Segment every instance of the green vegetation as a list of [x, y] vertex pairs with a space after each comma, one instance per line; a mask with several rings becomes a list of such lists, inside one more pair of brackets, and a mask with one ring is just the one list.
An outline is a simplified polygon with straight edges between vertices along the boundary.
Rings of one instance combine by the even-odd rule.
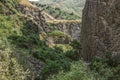
[[60, 37], [64, 37], [68, 36], [64, 33], [58, 30], [56, 30], [48, 34], [50, 36], [56, 36]]
[[74, 63], [71, 64], [71, 66], [70, 71], [66, 72], [62, 71], [57, 75], [52, 76], [49, 80], [104, 80], [102, 77], [101, 79], [99, 75], [98, 77], [98, 74], [89, 70], [88, 66], [87, 68], [87, 63], [86, 65], [83, 61], [79, 60], [81, 61], [78, 61]]
[[[9, 40], [10, 38], [13, 42], [12, 43], [17, 46], [17, 49], [19, 49], [27, 51], [29, 55], [31, 55], [36, 58], [45, 63], [44, 64], [44, 65], [42, 69], [41, 76], [40, 78], [39, 76], [39, 78], [44, 80], [51, 75], [57, 73], [62, 70], [67, 71], [70, 69], [70, 65], [71, 61], [75, 60], [66, 56], [68, 55], [65, 54], [71, 54], [75, 51], [72, 51], [72, 48], [68, 50], [64, 51], [62, 48], [55, 46], [57, 47], [51, 48], [47, 45], [45, 41], [40, 41], [37, 35], [38, 34], [31, 33], [29, 34], [25, 33], [24, 35], [20, 36], [10, 36]], [[32, 30], [30, 29], [23, 29], [26, 31]], [[74, 55], [76, 55], [75, 53]]]
[[[8, 41], [5, 40], [7, 39], [2, 39], [4, 40], [0, 40], [0, 49], [3, 49], [1, 50], [0, 51], [0, 80], [26, 80], [29, 75], [30, 71], [29, 73], [29, 70], [25, 69], [27, 70], [24, 70], [23, 66], [19, 63], [18, 59], [20, 57], [24, 57], [24, 58], [19, 59], [20, 61], [21, 59], [21, 63], [23, 61], [27, 61], [24, 59], [26, 58], [23, 56], [21, 56], [16, 52], [9, 47], [11, 47], [9, 43], [8, 45]], [[27, 62], [28, 65], [27, 66], [30, 64]], [[20, 56], [17, 58], [15, 57]]]
[[[17, 13], [22, 14], [16, 10], [13, 5], [11, 5], [12, 3], [9, 3], [9, 5], [10, 6], [5, 5], [1, 2], [2, 7], [7, 8], [8, 12], [12, 9], [12, 13], [8, 14], [6, 14], [7, 12], [0, 13], [0, 80], [31, 80], [33, 76], [35, 76], [37, 80], [86, 80], [119, 80], [120, 78], [119, 74], [120, 76], [119, 70], [120, 72], [120, 67], [119, 63], [115, 60], [111, 58], [111, 53], [107, 52], [105, 57], [103, 59], [99, 58], [95, 58], [89, 65], [85, 62], [81, 60], [81, 54], [80, 56], [81, 50], [81, 46], [79, 41], [74, 40], [72, 41], [68, 44], [63, 44], [57, 45], [53, 47], [49, 47], [46, 42], [47, 41], [41, 40], [39, 38], [39, 34], [40, 33], [36, 32], [37, 27], [32, 20], [29, 20], [23, 17], [18, 16]], [[33, 65], [30, 61], [32, 59], [27, 59], [31, 57], [34, 58], [44, 63], [41, 69], [41, 73], [36, 77], [33, 70], [34, 66]], [[52, 32], [48, 35], [53, 36], [66, 36], [64, 33], [56, 30]], [[9, 9], [6, 7], [8, 6], [10, 8]], [[13, 2], [11, 1], [13, 0], [9, 0], [9, 1]], [[16, 11], [14, 14], [14, 10]]]
[[56, 44], [56, 47], [58, 47], [63, 50], [64, 53], [68, 52], [68, 51], [73, 49], [73, 47], [68, 44]]
[[54, 42], [57, 44], [62, 44], [60, 43], [65, 44], [69, 44], [69, 43], [71, 40], [71, 38], [66, 34], [65, 33], [58, 30], [55, 30], [50, 33], [48, 33], [48, 36], [54, 39]]
[[61, 10], [65, 12], [72, 13], [81, 17], [82, 15], [82, 11], [84, 7], [85, 1], [87, 0], [39, 0], [39, 3], [44, 5], [48, 5], [54, 8], [59, 8]]
[[81, 50], [81, 45], [79, 41], [75, 40], [72, 41], [68, 44], [73, 47], [72, 48], [72, 49], [67, 51], [65, 55], [71, 59], [77, 61], [75, 60], [79, 60], [81, 55], [80, 56]]
[[107, 52], [105, 57], [103, 58], [104, 59], [100, 58], [97, 57], [93, 59], [92, 63], [86, 63], [81, 60], [76, 62], [73, 62], [71, 65], [70, 71], [66, 72], [64, 71], [60, 71], [59, 74], [51, 76], [48, 80], [120, 80], [120, 72], [119, 74], [120, 69], [120, 65], [113, 59], [111, 59], [111, 55], [110, 52]]
[[91, 63], [90, 67], [92, 71], [98, 72], [99, 76], [103, 77], [104, 79], [105, 80], [119, 80], [120, 78], [120, 72], [119, 74], [120, 68], [120, 64], [117, 62], [119, 61], [117, 61], [113, 58], [112, 57], [112, 53], [109, 51], [108, 50], [105, 54], [104, 58], [95, 57]]
[[51, 15], [56, 19], [64, 19], [69, 20], [80, 19], [80, 17], [76, 15], [72, 12], [71, 13], [69, 12], [64, 11], [58, 8], [55, 8], [48, 5], [44, 5], [40, 4], [38, 6], [45, 10], [45, 11]]
[[[7, 3], [0, 1], [1, 7], [0, 12], [3, 12], [1, 13], [0, 14], [0, 80], [26, 80], [28, 78], [29, 74], [31, 74], [29, 70], [28, 66], [30, 66], [32, 65], [29, 65], [29, 61], [27, 59], [27, 55], [25, 54], [21, 54], [21, 52], [14, 47], [13, 46], [8, 39], [9, 36], [15, 34], [20, 35], [20, 29], [18, 27], [17, 21], [19, 21], [19, 19], [17, 15], [15, 14], [17, 10], [13, 7], [16, 5], [12, 0], [6, 0], [8, 1]], [[1, 10], [1, 9], [5, 9], [6, 10]], [[28, 63], [27, 64], [27, 65], [24, 64]], [[10, 12], [12, 13], [9, 13]], [[22, 24], [21, 25], [22, 27]]]

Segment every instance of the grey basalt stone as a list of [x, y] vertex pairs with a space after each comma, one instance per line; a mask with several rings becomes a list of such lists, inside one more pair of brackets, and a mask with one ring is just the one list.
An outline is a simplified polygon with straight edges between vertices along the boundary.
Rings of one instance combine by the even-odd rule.
[[81, 32], [81, 38], [82, 52], [82, 56], [85, 60], [89, 61], [93, 59], [93, 57], [97, 56], [102, 57], [103, 57], [105, 52], [108, 51], [110, 51], [118, 53], [120, 52], [120, 0], [86, 0], [86, 4], [83, 11], [83, 16]]

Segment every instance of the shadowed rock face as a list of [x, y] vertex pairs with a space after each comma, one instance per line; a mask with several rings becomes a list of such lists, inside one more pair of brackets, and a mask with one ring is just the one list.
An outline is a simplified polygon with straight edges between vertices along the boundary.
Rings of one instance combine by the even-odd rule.
[[55, 26], [53, 27], [47, 27], [49, 28], [45, 30], [47, 30], [47, 33], [51, 32], [57, 29], [57, 30], [61, 31], [69, 36], [71, 39], [80, 40], [81, 24], [80, 22], [69, 22], [63, 23], [65, 22], [61, 23], [56, 23], [58, 24], [54, 23], [48, 23], [52, 26]]
[[103, 57], [105, 52], [107, 51], [111, 51], [117, 54], [112, 54], [115, 55], [120, 55], [120, 0], [87, 0], [86, 3], [85, 7], [83, 11], [83, 18], [81, 35], [82, 55], [84, 59], [88, 61], [91, 60], [94, 56], [98, 56]]
[[34, 8], [32, 7], [28, 7], [21, 5], [19, 5], [18, 10], [19, 10], [24, 14], [24, 18], [25, 17], [29, 20], [28, 25], [29, 25], [29, 29], [36, 32], [36, 34], [40, 34], [44, 32], [45, 32], [45, 28], [47, 27], [47, 24], [46, 24], [44, 16], [41, 14], [41, 10], [39, 8], [35, 7]]
[[59, 29], [61, 31], [65, 33], [73, 39], [78, 40], [80, 40], [80, 36], [81, 28], [81, 23], [77, 23], [71, 22], [73, 23], [60, 24], [56, 25]]
[[[21, 11], [22, 15], [18, 15], [20, 16], [20, 20], [24, 21], [25, 19], [24, 25], [26, 26], [23, 26], [22, 31], [23, 35], [27, 37], [32, 35], [34, 34], [35, 36], [36, 34], [35, 39], [39, 39], [39, 33], [40, 35], [43, 31], [44, 33], [44, 30], [47, 24], [45, 23], [45, 19], [43, 15], [42, 15], [40, 10], [38, 8], [34, 7], [30, 7], [23, 5], [19, 5], [15, 8], [20, 11]], [[35, 58], [30, 56], [28, 59], [33, 66], [31, 67], [33, 68], [30, 68], [32, 72], [32, 76], [30, 76], [30, 79], [35, 80], [36, 80], [41, 77], [40, 74], [41, 74], [41, 70], [43, 66], [43, 64], [39, 60]], [[37, 51], [33, 53], [33, 56], [38, 56], [38, 52]], [[27, 47], [31, 45], [29, 44], [30, 45], [21, 45], [26, 47], [24, 48], [29, 48]], [[35, 44], [36, 43], [32, 43], [30, 44]]]

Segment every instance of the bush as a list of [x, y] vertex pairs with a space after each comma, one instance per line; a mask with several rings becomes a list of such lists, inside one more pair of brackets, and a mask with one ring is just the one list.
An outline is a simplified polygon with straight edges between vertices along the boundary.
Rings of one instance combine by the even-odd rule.
[[[14, 44], [21, 48], [24, 48], [29, 49], [27, 48], [32, 48], [39, 45], [39, 46], [43, 45], [43, 42], [39, 40], [38, 36], [35, 34], [30, 34], [32, 35], [26, 36], [22, 35], [24, 36], [13, 35], [9, 36], [9, 39], [11, 39], [13, 44]], [[44, 43], [44, 45], [45, 45], [45, 44]]]
[[97, 57], [94, 59], [93, 60], [89, 66], [88, 63], [86, 63], [82, 61], [81, 60], [71, 64], [71, 66], [70, 71], [66, 72], [64, 71], [60, 71], [59, 74], [51, 76], [48, 80], [120, 80], [120, 72], [119, 74], [120, 69], [120, 65], [118, 63], [116, 66], [115, 62], [116, 63], [115, 61], [111, 59], [111, 52], [106, 52], [106, 54], [104, 58], [101, 58]]
[[18, 61], [16, 57], [17, 56], [19, 55], [15, 54], [15, 52], [13, 52], [7, 45], [9, 44], [5, 41], [0, 40], [0, 50], [1, 48], [0, 53], [0, 80], [27, 80], [27, 78], [29, 74], [29, 72], [27, 70], [25, 71], [21, 64], [20, 65]]
[[68, 57], [73, 60], [79, 60], [80, 59], [81, 49], [81, 45], [79, 41], [75, 40], [74, 40], [70, 42], [70, 47], [71, 45], [73, 49], [69, 50], [65, 53], [65, 56]]
[[64, 54], [65, 53], [68, 51], [72, 50], [74, 48], [68, 44], [56, 44], [55, 46], [63, 50]]
[[54, 39], [54, 43], [59, 44], [69, 44], [69, 43], [71, 39], [68, 35], [58, 30], [54, 30], [54, 31], [48, 34], [48, 36]]
[[71, 50], [66, 51], [65, 56], [69, 58], [74, 61], [75, 60], [79, 60], [80, 58], [80, 53], [78, 53], [75, 49], [71, 49]]
[[97, 74], [93, 72], [90, 72], [89, 68], [87, 66], [84, 62], [80, 60], [80, 61], [73, 63], [72, 64], [70, 70], [71, 71], [66, 72], [62, 71], [57, 75], [52, 76], [47, 80], [105, 80], [103, 78], [99, 79], [101, 78], [97, 77], [96, 78]]
[[47, 35], [52, 36], [62, 37], [65, 37], [65, 39], [67, 35], [64, 33], [58, 30], [56, 30], [52, 32]]
[[96, 72], [101, 76], [102, 76], [107, 80], [114, 80], [112, 79], [116, 80], [119, 80], [120, 78], [118, 75], [120, 75], [119, 72], [120, 68], [120, 64], [119, 63], [118, 64], [116, 60], [112, 59], [112, 52], [111, 51], [107, 51], [105, 54], [104, 58], [96, 57], [95, 57], [91, 63], [90, 67], [91, 69], [92, 70]]
[[[42, 76], [41, 79], [45, 80], [47, 77], [53, 74], [58, 73], [58, 71], [63, 70], [68, 71], [70, 68], [70, 64], [71, 60], [64, 55], [63, 51], [59, 48], [55, 47], [54, 49], [47, 47], [41, 47], [38, 52], [38, 53], [37, 57], [36, 55], [37, 59], [39, 59], [45, 63], [44, 67], [43, 65], [42, 74], [41, 72]], [[35, 55], [34, 52], [33, 55]]]
[[54, 17], [57, 19], [65, 19], [70, 20], [79, 19], [81, 18], [77, 15], [76, 14], [67, 12], [59, 9], [60, 8], [54, 7], [56, 8], [46, 5], [47, 6], [39, 5], [39, 7], [41, 7]]
[[[50, 60], [46, 60], [46, 64], [42, 70], [42, 79], [46, 79], [47, 78], [51, 75], [56, 74], [60, 71], [62, 70], [67, 71], [68, 71], [70, 67], [68, 66], [70, 66], [70, 62], [68, 60], [64, 59], [62, 60], [54, 60], [56, 61]], [[66, 61], [65, 62], [65, 60], [66, 60]]]
[[72, 41], [71, 41], [70, 45], [75, 49], [80, 50], [81, 48], [81, 46], [80, 41], [74, 40]]

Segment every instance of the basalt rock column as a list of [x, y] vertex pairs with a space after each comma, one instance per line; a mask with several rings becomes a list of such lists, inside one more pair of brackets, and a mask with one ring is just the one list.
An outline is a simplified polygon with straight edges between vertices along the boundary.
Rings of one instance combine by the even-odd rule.
[[92, 58], [96, 56], [103, 57], [105, 52], [108, 51], [112, 51], [114, 56], [116, 55], [120, 55], [120, 0], [86, 0], [86, 4], [84, 9], [83, 12], [83, 18], [81, 36], [82, 53], [83, 58], [88, 61], [92, 60]]

